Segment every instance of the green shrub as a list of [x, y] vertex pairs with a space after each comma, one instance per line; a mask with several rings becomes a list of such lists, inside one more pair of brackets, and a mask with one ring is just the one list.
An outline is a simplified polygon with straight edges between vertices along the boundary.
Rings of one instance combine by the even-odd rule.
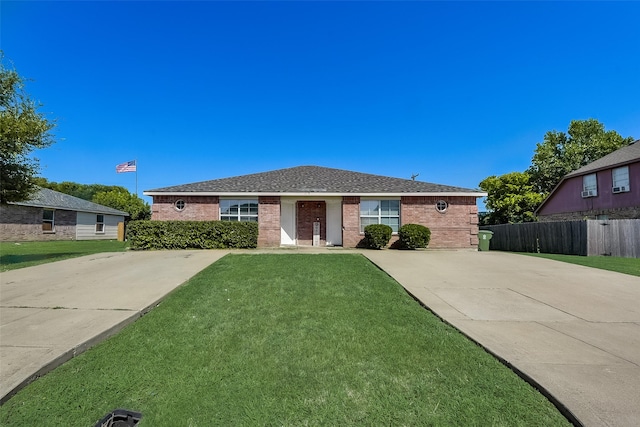
[[425, 226], [418, 224], [406, 224], [401, 226], [398, 232], [400, 245], [401, 248], [409, 249], [426, 248], [429, 243], [431, 234], [430, 229]]
[[258, 227], [257, 222], [201, 221], [131, 221], [127, 226], [127, 239], [132, 250], [158, 249], [207, 249], [230, 248], [253, 248], [257, 247]]
[[383, 224], [371, 224], [366, 226], [364, 230], [365, 236], [365, 243], [366, 247], [373, 249], [380, 249], [386, 246], [389, 242], [391, 238], [392, 233], [392, 229], [390, 226]]

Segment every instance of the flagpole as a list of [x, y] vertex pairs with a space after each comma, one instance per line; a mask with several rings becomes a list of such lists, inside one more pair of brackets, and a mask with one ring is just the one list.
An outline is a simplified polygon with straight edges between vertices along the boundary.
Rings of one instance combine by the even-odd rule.
[[136, 170], [136, 197], [138, 197], [138, 167], [137, 159], [135, 160]]

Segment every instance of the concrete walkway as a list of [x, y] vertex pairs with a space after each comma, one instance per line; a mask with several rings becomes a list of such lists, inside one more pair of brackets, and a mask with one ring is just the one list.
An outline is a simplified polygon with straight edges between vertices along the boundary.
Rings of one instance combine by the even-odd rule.
[[35, 378], [46, 373], [95, 344], [114, 334], [145, 313], [178, 286], [229, 251], [161, 251], [106, 253], [93, 255], [0, 273], [0, 403], [4, 401]]
[[385, 251], [362, 251], [367, 257], [394, 278], [433, 312], [537, 383], [558, 400], [585, 426], [640, 426], [640, 278], [632, 276], [515, 254], [493, 252]]
[[[393, 277], [431, 310], [535, 382], [567, 408], [584, 426], [640, 426], [640, 278], [631, 276], [525, 256], [498, 252], [438, 251], [298, 250], [287, 250], [249, 251], [253, 253], [362, 253]], [[2, 273], [0, 280], [0, 397], [3, 402], [16, 390], [138, 318], [174, 289], [229, 251], [156, 251], [100, 254]]]

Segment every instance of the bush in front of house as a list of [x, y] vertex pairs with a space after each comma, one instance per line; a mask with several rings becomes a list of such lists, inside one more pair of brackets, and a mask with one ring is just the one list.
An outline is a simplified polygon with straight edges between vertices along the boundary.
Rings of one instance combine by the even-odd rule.
[[391, 238], [392, 233], [392, 229], [390, 226], [383, 224], [370, 224], [365, 227], [364, 231], [365, 237], [364, 241], [366, 248], [376, 249], [380, 249], [386, 246], [389, 242]]
[[257, 248], [258, 230], [258, 224], [254, 222], [208, 221], [131, 221], [127, 226], [127, 232], [126, 236], [131, 249], [136, 250], [163, 249], [211, 249], [234, 248]]
[[400, 247], [406, 249], [426, 248], [429, 244], [431, 233], [428, 227], [418, 224], [406, 224], [401, 226], [398, 232]]

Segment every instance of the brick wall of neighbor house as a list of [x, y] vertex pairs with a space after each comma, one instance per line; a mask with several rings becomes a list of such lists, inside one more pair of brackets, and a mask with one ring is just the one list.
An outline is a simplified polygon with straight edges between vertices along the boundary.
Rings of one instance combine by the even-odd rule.
[[563, 221], [568, 221], [590, 219], [597, 219], [597, 216], [606, 215], [610, 219], [640, 219], [640, 206], [631, 207], [612, 209], [607, 209], [589, 210], [574, 212], [557, 213], [548, 215], [538, 215], [538, 221], [542, 222]]
[[280, 211], [280, 197], [262, 196], [258, 198], [259, 205], [258, 210], [259, 224], [258, 247], [279, 247], [281, 240]]
[[[478, 244], [478, 213], [475, 197], [465, 196], [440, 197], [434, 196], [409, 196], [401, 198], [401, 224], [415, 223], [427, 226], [431, 231], [431, 239], [428, 248], [463, 248], [476, 249]], [[448, 203], [447, 212], [441, 213], [436, 210], [436, 204], [440, 199]]]
[[343, 231], [342, 242], [344, 247], [356, 247], [364, 236], [360, 234], [360, 209], [359, 205], [360, 201], [360, 197], [356, 196], [344, 196], [342, 200], [342, 223]]
[[[152, 220], [161, 220], [165, 221], [170, 220], [203, 221], [219, 220], [219, 196], [153, 196], [152, 213]], [[175, 202], [182, 199], [185, 203], [185, 207], [182, 211], [178, 211], [175, 207]]]
[[55, 232], [44, 232], [42, 228], [43, 208], [35, 207], [12, 205], [0, 204], [0, 241], [37, 241], [60, 240], [74, 240], [76, 236], [75, 230], [77, 214], [75, 211], [55, 210], [54, 219]]

